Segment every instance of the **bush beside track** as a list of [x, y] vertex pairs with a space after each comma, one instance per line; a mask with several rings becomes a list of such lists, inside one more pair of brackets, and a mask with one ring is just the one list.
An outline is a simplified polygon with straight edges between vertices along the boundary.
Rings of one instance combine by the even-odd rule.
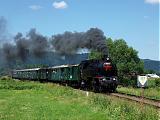
[[50, 119], [73, 120], [77, 119], [77, 120], [81, 119], [88, 120], [116, 120], [120, 119], [127, 120], [138, 120], [142, 119], [147, 120], [158, 120], [158, 110], [153, 107], [145, 105], [142, 109], [140, 103], [132, 102], [113, 97], [100, 94], [97, 94], [90, 92], [88, 97], [86, 96], [86, 92], [73, 89], [69, 87], [59, 86], [61, 85], [50, 83], [42, 83], [30, 81], [21, 81], [12, 79], [7, 77], [3, 77], [0, 81], [0, 119], [3, 120], [5, 119], [10, 120], [19, 120], [23, 119], [27, 120], [36, 119], [40, 120], [43, 119]]

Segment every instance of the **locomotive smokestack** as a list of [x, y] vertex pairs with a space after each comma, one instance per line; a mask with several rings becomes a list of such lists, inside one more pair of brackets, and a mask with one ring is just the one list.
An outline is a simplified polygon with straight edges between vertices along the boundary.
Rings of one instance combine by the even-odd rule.
[[104, 59], [108, 57], [108, 55], [104, 55], [106, 54], [102, 55], [102, 59], [103, 57]]

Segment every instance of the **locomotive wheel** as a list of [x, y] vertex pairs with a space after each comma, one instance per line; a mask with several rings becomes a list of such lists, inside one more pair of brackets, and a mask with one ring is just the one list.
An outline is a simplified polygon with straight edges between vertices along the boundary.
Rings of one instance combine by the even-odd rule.
[[93, 88], [92, 88], [94, 92], [99, 92], [99, 87], [95, 85], [93, 85]]
[[92, 84], [92, 90], [95, 92], [103, 92], [103, 87], [99, 85], [95, 80]]
[[86, 89], [86, 84], [84, 80], [83, 79], [80, 83], [80, 87], [83, 91], [84, 90]]
[[100, 93], [103, 92], [103, 87], [101, 86], [99, 86], [99, 90], [98, 90]]
[[116, 87], [114, 86], [110, 86], [108, 90], [108, 92], [115, 92], [116, 91]]
[[116, 87], [114, 85], [112, 88], [112, 92], [115, 92], [116, 91]]
[[93, 93], [94, 92], [98, 92], [98, 88], [96, 82], [97, 81], [92, 81], [92, 86], [91, 84], [92, 88]]

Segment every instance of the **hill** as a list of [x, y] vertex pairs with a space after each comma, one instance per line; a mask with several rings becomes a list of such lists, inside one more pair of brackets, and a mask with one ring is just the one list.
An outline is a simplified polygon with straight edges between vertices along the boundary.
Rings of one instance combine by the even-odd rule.
[[158, 72], [160, 72], [160, 61], [153, 60], [147, 59], [142, 59], [144, 62], [144, 68], [147, 70], [152, 70]]

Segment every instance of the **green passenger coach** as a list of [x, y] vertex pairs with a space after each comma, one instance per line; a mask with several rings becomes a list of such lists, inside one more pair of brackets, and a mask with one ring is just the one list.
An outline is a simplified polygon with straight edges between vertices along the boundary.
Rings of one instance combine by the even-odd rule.
[[39, 72], [40, 68], [33, 68], [35, 69], [30, 69], [16, 70], [12, 71], [13, 77], [19, 79], [30, 79], [35, 80], [39, 79]]
[[39, 68], [29, 69], [17, 70], [13, 70], [12, 73], [14, 78], [21, 79], [28, 79], [44, 81], [62, 82], [76, 82], [80, 80], [79, 67], [78, 63], [77, 65], [64, 65], [56, 66], [48, 68]]
[[79, 69], [78, 64], [76, 65], [67, 65], [55, 66], [48, 69], [48, 80], [51, 81], [58, 81], [56, 82], [60, 81], [64, 82], [68, 81], [73, 82], [71, 81], [76, 81], [80, 80]]

